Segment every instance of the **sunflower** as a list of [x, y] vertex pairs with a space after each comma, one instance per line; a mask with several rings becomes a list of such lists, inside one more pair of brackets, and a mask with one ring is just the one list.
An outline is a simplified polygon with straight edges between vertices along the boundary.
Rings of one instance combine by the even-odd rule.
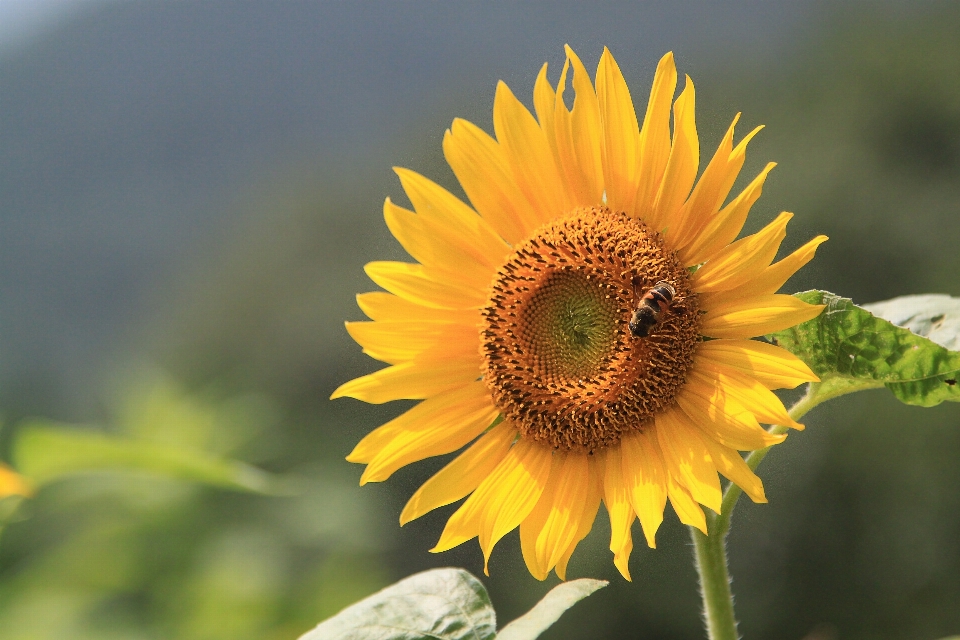
[[[698, 180], [699, 144], [694, 115], [695, 93], [690, 77], [674, 103], [677, 75], [672, 53], [660, 59], [641, 128], [627, 85], [613, 56], [605, 48], [593, 83], [580, 60], [569, 47], [556, 90], [549, 82], [545, 64], [534, 85], [534, 117], [502, 81], [497, 87], [493, 111], [495, 137], [458, 118], [444, 135], [443, 152], [471, 204], [414, 171], [395, 169], [414, 211], [385, 200], [384, 213], [389, 230], [416, 262], [371, 262], [364, 270], [384, 291], [359, 294], [357, 303], [371, 322], [347, 322], [347, 329], [366, 354], [391, 366], [343, 384], [332, 395], [376, 403], [402, 399], [422, 401], [364, 437], [346, 459], [367, 465], [360, 483], [383, 481], [404, 465], [466, 448], [413, 495], [400, 515], [401, 525], [432, 510], [467, 498], [449, 519], [433, 552], [441, 552], [478, 537], [486, 568], [493, 546], [518, 526], [523, 556], [531, 574], [542, 581], [552, 569], [563, 579], [574, 548], [589, 533], [602, 501], [609, 514], [614, 564], [628, 580], [632, 523], [638, 518], [651, 548], [668, 499], [680, 520], [707, 533], [703, 506], [719, 513], [721, 502], [720, 472], [756, 502], [766, 502], [762, 484], [737, 453], [775, 445], [785, 437], [769, 434], [759, 423], [787, 425], [800, 430], [773, 391], [818, 379], [803, 363], [787, 351], [751, 338], [814, 318], [822, 308], [776, 292], [791, 275], [812, 258], [823, 235], [773, 264], [791, 214], [783, 213], [758, 233], [736, 240], [773, 162], [724, 206], [744, 161], [746, 145], [760, 127], [734, 145], [736, 117]], [[564, 96], [569, 78], [573, 90], [572, 109]]]

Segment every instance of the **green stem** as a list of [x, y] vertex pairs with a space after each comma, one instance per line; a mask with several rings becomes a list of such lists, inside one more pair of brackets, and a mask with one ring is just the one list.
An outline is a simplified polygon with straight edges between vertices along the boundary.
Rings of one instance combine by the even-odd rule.
[[[720, 515], [707, 514], [707, 524], [710, 535], [705, 535], [697, 529], [690, 527], [696, 555], [696, 564], [699, 576], [704, 615], [709, 640], [735, 640], [739, 638], [734, 611], [726, 551], [726, 538], [729, 531], [731, 513], [743, 491], [737, 486], [730, 482], [723, 497]], [[806, 393], [788, 412], [791, 419], [797, 420], [823, 401], [841, 394], [837, 393], [820, 393], [821, 387], [819, 383], [810, 383]], [[748, 466], [754, 471], [769, 451], [770, 447], [751, 452], [746, 459]], [[768, 431], [774, 434], [781, 434], [787, 432], [787, 427], [773, 424]]]
[[[699, 530], [689, 526], [695, 549], [696, 565], [700, 580], [701, 597], [703, 602], [704, 620], [710, 640], [738, 640], [737, 623], [735, 617], [726, 554], [725, 539], [715, 534], [711, 536], [705, 535]], [[708, 527], [712, 529], [717, 516], [709, 516]]]

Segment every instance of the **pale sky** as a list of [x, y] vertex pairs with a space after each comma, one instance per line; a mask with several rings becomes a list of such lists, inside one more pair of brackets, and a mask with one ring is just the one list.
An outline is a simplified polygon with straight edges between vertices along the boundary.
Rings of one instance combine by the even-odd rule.
[[53, 26], [59, 21], [69, 17], [79, 10], [102, 0], [0, 0], [0, 51], [23, 44], [36, 35]]

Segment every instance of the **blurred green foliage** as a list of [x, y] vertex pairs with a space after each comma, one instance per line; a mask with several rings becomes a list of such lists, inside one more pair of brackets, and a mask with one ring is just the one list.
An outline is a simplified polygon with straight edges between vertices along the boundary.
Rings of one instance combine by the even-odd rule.
[[[35, 499], [7, 498], [19, 507], [7, 514], [12, 522], [3, 539], [4, 579], [0, 588], [0, 638], [232, 638], [293, 637], [303, 629], [382, 585], [386, 574], [375, 560], [385, 542], [372, 533], [380, 511], [373, 502], [347, 495], [352, 481], [323, 469], [305, 467], [281, 479], [228, 458], [279, 424], [277, 406], [260, 395], [228, 396], [217, 390], [188, 394], [164, 376], [135, 376], [109, 429], [51, 426], [35, 420], [20, 429], [12, 445], [14, 466], [40, 489]], [[244, 492], [227, 496], [223, 488]]]
[[[341, 322], [361, 317], [352, 296], [373, 287], [362, 274], [363, 262], [403, 256], [378, 214], [384, 196], [403, 199], [388, 166], [397, 160], [459, 192], [440, 152], [440, 134], [455, 114], [431, 107], [416, 126], [385, 143], [383, 154], [342, 167], [335, 157], [304, 166], [236, 197], [236, 226], [220, 247], [203, 247], [139, 337], [137, 358], [160, 363], [171, 376], [119, 376], [97, 436], [149, 443], [161, 449], [196, 452], [207, 460], [237, 460], [280, 477], [292, 495], [266, 496], [126, 469], [75, 474], [42, 487], [34, 499], [0, 502], [10, 519], [0, 539], [0, 638], [9, 639], [292, 639], [342, 608], [401, 577], [437, 565], [458, 565], [478, 574], [481, 555], [472, 543], [437, 557], [428, 553], [450, 511], [442, 509], [400, 529], [395, 522], [405, 499], [444, 462], [436, 459], [401, 471], [385, 484], [358, 488], [361, 469], [342, 460], [359, 437], [405, 408], [325, 400], [338, 383], [377, 368], [348, 338]], [[832, 238], [785, 290], [822, 288], [865, 302], [925, 291], [960, 295], [960, 11], [955, 4], [925, 4], [915, 11], [857, 3], [827, 12], [799, 50], [777, 61], [719, 60], [696, 70], [703, 154], [709, 154], [734, 113], [742, 110], [741, 133], [762, 122], [768, 127], [751, 145], [743, 175], [749, 180], [769, 159], [779, 161], [749, 222], [753, 231], [783, 209], [797, 212], [783, 252], [822, 232]], [[902, 406], [882, 390], [841, 399], [807, 416], [808, 429], [775, 448], [761, 470], [770, 505], [739, 505], [729, 550], [741, 629], [747, 638], [936, 638], [960, 631], [960, 407], [951, 403], [930, 409]], [[610, 529], [603, 514], [570, 563], [569, 575], [608, 578], [612, 583], [544, 634], [543, 638], [687, 638], [701, 635], [695, 579], [685, 530], [669, 515], [658, 537], [658, 550], [636, 549], [630, 585], [617, 576], [606, 548]], [[511, 620], [531, 608], [554, 583], [539, 584], [525, 571], [515, 538], [508, 535], [494, 557], [486, 584], [501, 619]], [[4, 443], [30, 434], [26, 423], [7, 428]], [[492, 85], [483, 100], [476, 112], [489, 113]]]

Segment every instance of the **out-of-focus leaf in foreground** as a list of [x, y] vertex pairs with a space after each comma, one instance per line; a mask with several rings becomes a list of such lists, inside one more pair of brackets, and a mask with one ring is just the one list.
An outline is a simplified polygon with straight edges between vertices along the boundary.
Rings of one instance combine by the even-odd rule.
[[481, 582], [463, 569], [446, 568], [419, 573], [394, 584], [345, 609], [302, 636], [300, 640], [466, 640], [533, 640], [558, 619], [563, 612], [607, 583], [596, 580], [577, 580], [561, 584], [550, 592], [529, 612], [496, 634], [496, 617], [488, 595]]
[[944, 346], [960, 345], [960, 299], [939, 295], [907, 296], [869, 305], [866, 309], [853, 304], [851, 300], [817, 290], [795, 294], [807, 303], [827, 305], [822, 314], [814, 319], [767, 337], [796, 354], [821, 378], [817, 396], [824, 399], [855, 391], [886, 386], [903, 403], [931, 407], [945, 401], [960, 401], [960, 353]]
[[553, 589], [532, 609], [526, 614], [515, 620], [502, 629], [495, 640], [531, 640], [536, 638], [560, 618], [565, 611], [581, 600], [607, 585], [606, 581], [591, 579], [580, 579], [560, 584]]
[[476, 578], [462, 569], [446, 568], [419, 573], [398, 582], [345, 609], [302, 636], [300, 640], [411, 640], [423, 638], [450, 640], [487, 640], [494, 637], [496, 625], [495, 614], [486, 590]]
[[272, 494], [280, 491], [279, 484], [271, 475], [247, 464], [217, 457], [195, 449], [124, 437], [114, 437], [93, 429], [69, 426], [41, 420], [34, 420], [20, 428], [12, 448], [12, 461], [17, 470], [38, 487], [70, 475], [103, 471], [138, 471], [235, 490]]

